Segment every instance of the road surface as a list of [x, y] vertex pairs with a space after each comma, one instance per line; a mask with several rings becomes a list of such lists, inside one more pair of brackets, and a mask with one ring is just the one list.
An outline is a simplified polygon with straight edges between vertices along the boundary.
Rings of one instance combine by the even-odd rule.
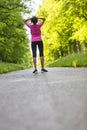
[[39, 71], [37, 75], [32, 74], [33, 69], [18, 71], [0, 75], [0, 130], [87, 130], [87, 68], [48, 68], [49, 72], [45, 73], [41, 73], [39, 68]]

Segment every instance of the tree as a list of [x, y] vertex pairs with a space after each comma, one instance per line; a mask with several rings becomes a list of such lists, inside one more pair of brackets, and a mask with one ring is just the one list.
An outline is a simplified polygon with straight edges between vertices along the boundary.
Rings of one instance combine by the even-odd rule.
[[22, 64], [31, 65], [31, 57], [29, 49], [29, 41], [27, 37], [25, 27], [24, 29], [24, 24], [23, 19], [21, 13], [25, 10], [26, 10], [24, 3], [20, 0], [1, 0], [0, 3], [0, 10], [1, 14], [0, 19], [0, 33], [1, 31], [0, 36], [0, 60], [7, 62], [18, 63]]
[[45, 50], [46, 58], [47, 62], [50, 61], [54, 60], [62, 56], [65, 56], [69, 54], [70, 53], [74, 52], [78, 52], [84, 49], [85, 49], [87, 41], [87, 10], [86, 6], [87, 4], [86, 0], [80, 1], [82, 0], [47, 0], [49, 1], [44, 0], [43, 4], [39, 9], [38, 15], [45, 17], [46, 19], [45, 25], [43, 26], [42, 30], [44, 37], [43, 37], [45, 45]]

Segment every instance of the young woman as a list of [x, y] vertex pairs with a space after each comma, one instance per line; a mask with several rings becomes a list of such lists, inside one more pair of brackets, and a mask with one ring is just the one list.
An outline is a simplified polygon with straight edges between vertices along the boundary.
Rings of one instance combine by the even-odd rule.
[[[35, 16], [33, 16], [33, 17], [26, 20], [23, 22], [30, 28], [31, 38], [31, 46], [33, 57], [34, 69], [33, 73], [37, 73], [37, 45], [38, 47], [40, 56], [41, 66], [41, 72], [49, 72], [45, 69], [44, 68], [44, 60], [43, 47], [43, 43], [41, 35], [41, 30], [40, 30], [45, 21], [45, 18], [39, 18]], [[40, 24], [39, 22], [38, 24], [38, 20], [41, 20]], [[28, 22], [31, 21], [31, 23]]]

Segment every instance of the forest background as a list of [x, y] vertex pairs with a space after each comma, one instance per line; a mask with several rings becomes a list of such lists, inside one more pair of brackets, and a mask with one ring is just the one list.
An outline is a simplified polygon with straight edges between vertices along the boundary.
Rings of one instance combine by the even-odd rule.
[[86, 51], [87, 49], [87, 1], [85, 0], [44, 0], [44, 2], [42, 6], [40, 8], [38, 14], [41, 16], [45, 17], [46, 19], [45, 25], [44, 25], [42, 30], [44, 38], [45, 47], [45, 51], [46, 57], [47, 62], [53, 61], [61, 57], [63, 57], [73, 53], [77, 53], [79, 52]]
[[[42, 28], [43, 42], [44, 40], [45, 60], [46, 64], [50, 64], [49, 63], [66, 56], [75, 53], [79, 53], [84, 52], [84, 54], [87, 50], [87, 1], [85, 0], [43, 0], [43, 4], [39, 6], [39, 11], [37, 12], [37, 16], [44, 17], [46, 18], [46, 22]], [[29, 37], [26, 32], [26, 28], [25, 28], [23, 15], [27, 14], [31, 15], [32, 11], [33, 11], [32, 4], [32, 0], [1, 0], [0, 3], [0, 63], [3, 62], [19, 64], [21, 64], [28, 67], [32, 67], [32, 61], [30, 49], [29, 44]], [[28, 1], [29, 5], [26, 4]]]

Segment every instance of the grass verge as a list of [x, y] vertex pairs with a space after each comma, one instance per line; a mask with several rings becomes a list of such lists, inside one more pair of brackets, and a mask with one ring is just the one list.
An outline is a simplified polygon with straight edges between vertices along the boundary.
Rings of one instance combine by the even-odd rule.
[[17, 64], [9, 63], [0, 62], [0, 74], [9, 72], [18, 70], [22, 70], [26, 68], [28, 68], [22, 65]]
[[[59, 59], [47, 65], [47, 67], [87, 67], [87, 52], [83, 52], [85, 53], [72, 54], [65, 57]], [[23, 70], [28, 68], [30, 68], [23, 65], [8, 63], [0, 62], [0, 74], [14, 71], [19, 70]]]
[[67, 56], [59, 59], [47, 65], [47, 67], [87, 67], [87, 52], [82, 52], [84, 53], [72, 54]]

